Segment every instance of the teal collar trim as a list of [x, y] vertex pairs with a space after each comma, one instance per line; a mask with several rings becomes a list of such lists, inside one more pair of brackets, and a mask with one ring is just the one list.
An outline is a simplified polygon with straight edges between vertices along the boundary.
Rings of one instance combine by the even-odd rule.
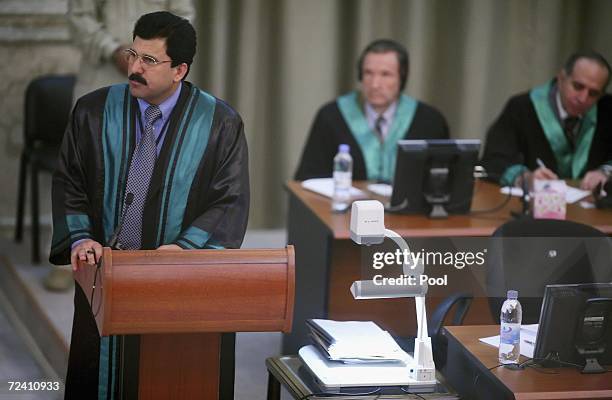
[[189, 193], [207, 147], [211, 131], [213, 119], [216, 107], [216, 99], [211, 95], [193, 86], [182, 118], [179, 124], [177, 137], [173, 144], [170, 157], [168, 171], [164, 179], [164, 190], [162, 196], [162, 206], [157, 236], [157, 246], [172, 243], [179, 237], [182, 228], [184, 213], [186, 209]]
[[102, 128], [102, 144], [104, 159], [104, 202], [103, 223], [105, 239], [108, 241], [113, 233], [123, 206], [124, 190], [127, 173], [129, 168], [128, 161], [133, 139], [132, 131], [133, 127], [132, 105], [127, 84], [119, 84], [111, 87], [108, 93], [104, 109]]
[[338, 106], [343, 117], [360, 148], [365, 161], [368, 181], [379, 179], [390, 182], [393, 178], [397, 153], [397, 141], [404, 138], [412, 123], [419, 102], [407, 95], [401, 95], [398, 102], [397, 111], [387, 137], [382, 144], [375, 133], [369, 128], [356, 90], [336, 99]]
[[[217, 99], [192, 85], [187, 104], [181, 114], [176, 137], [173, 141], [166, 175], [164, 176], [162, 198], [156, 242], [157, 246], [174, 242], [181, 232], [183, 218], [190, 190], [208, 143]], [[105, 236], [108, 240], [114, 231], [117, 223], [117, 217], [122, 211], [125, 183], [128, 169], [129, 152], [133, 144], [134, 117], [132, 99], [127, 84], [119, 84], [111, 87], [106, 100], [102, 128], [102, 144], [104, 156], [104, 203], [103, 224]]]
[[553, 84], [550, 82], [541, 86], [532, 89], [530, 93], [530, 98], [533, 104], [541, 126], [554, 154], [557, 164], [557, 171], [560, 178], [566, 178], [577, 179], [584, 175], [586, 168], [589, 153], [595, 131], [597, 119], [597, 105], [593, 106], [585, 115], [582, 120], [575, 152], [572, 152], [565, 136], [561, 125], [551, 106], [549, 99], [549, 93]]

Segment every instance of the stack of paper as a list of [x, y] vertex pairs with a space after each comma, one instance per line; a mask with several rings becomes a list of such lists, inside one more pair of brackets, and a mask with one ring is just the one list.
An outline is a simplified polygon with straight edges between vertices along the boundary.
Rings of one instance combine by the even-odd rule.
[[381, 362], [404, 362], [410, 358], [398, 345], [388, 332], [383, 330], [372, 321], [335, 321], [319, 319], [309, 319], [307, 323], [314, 343], [328, 359], [348, 363]]

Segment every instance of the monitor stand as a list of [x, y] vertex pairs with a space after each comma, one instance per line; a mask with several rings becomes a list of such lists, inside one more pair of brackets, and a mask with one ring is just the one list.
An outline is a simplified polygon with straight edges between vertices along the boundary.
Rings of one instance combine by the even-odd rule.
[[432, 209], [429, 215], [429, 218], [436, 219], [448, 218], [448, 214], [443, 204], [432, 204]]
[[445, 205], [449, 204], [450, 200], [450, 192], [448, 187], [449, 179], [449, 169], [445, 167], [432, 167], [429, 171], [429, 176], [428, 189], [424, 194], [425, 199], [428, 204], [432, 206], [432, 209], [428, 217], [434, 219], [448, 218], [448, 213], [445, 208]]
[[608, 372], [608, 370], [602, 367], [598, 361], [597, 358], [586, 358], [586, 362], [584, 367], [581, 371], [581, 373], [586, 374], [603, 373]]

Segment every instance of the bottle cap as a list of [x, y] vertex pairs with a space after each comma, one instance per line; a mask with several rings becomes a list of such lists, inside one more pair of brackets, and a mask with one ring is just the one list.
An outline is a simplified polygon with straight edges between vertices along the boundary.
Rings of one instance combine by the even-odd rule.
[[514, 290], [508, 290], [507, 293], [507, 298], [510, 299], [517, 299], [518, 297], [518, 291]]
[[340, 144], [338, 150], [342, 153], [349, 153], [350, 151], [350, 146], [347, 144]]

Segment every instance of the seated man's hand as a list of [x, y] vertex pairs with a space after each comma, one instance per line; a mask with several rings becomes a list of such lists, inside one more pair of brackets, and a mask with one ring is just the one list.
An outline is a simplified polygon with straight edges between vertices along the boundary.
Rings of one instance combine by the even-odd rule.
[[86, 239], [81, 242], [71, 250], [71, 264], [73, 271], [77, 271], [79, 267], [79, 261], [84, 261], [91, 265], [95, 265], [102, 255], [102, 245], [95, 241], [90, 239]]
[[175, 244], [170, 244], [166, 245], [163, 245], [157, 248], [157, 250], [181, 250], [183, 249], [179, 246]]
[[608, 178], [604, 172], [600, 170], [594, 170], [587, 172], [580, 184], [580, 189], [587, 190], [591, 191], [600, 183], [604, 184]]
[[554, 180], [558, 179], [558, 176], [551, 170], [545, 167], [540, 167], [533, 171], [533, 179], [544, 180]]
[[515, 187], [522, 188], [526, 185], [528, 189], [532, 189], [531, 188], [533, 184], [533, 174], [531, 171], [525, 170], [525, 171], [516, 177], [513, 184]]

